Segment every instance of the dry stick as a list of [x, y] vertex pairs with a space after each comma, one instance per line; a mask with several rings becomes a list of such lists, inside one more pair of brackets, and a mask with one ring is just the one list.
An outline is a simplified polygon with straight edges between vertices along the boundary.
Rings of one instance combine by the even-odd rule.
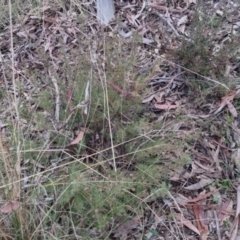
[[164, 6], [158, 5], [160, 4], [152, 3], [148, 3], [148, 6], [151, 7], [155, 8], [156, 9], [161, 11], [165, 11], [166, 13], [166, 11], [176, 13], [184, 13], [188, 8], [188, 7], [180, 9], [169, 8]]
[[108, 119], [109, 131], [110, 135], [111, 147], [113, 158], [113, 163], [114, 171], [117, 172], [116, 164], [116, 160], [114, 147], [113, 140], [112, 130], [111, 123], [110, 112], [109, 108], [108, 93], [107, 82], [105, 72], [104, 75], [104, 81], [106, 97], [107, 114]]
[[182, 37], [177, 31], [174, 27], [170, 22], [170, 21], [163, 16], [163, 15], [158, 12], [155, 12], [156, 15], [160, 17], [163, 21], [167, 23], [173, 31], [177, 37], [181, 38]]
[[214, 215], [216, 224], [216, 228], [217, 232], [218, 240], [221, 240], [222, 239], [221, 236], [219, 224], [219, 220], [216, 212], [214, 209]]
[[[19, 121], [20, 119], [18, 109], [18, 105], [17, 92], [15, 75], [14, 58], [14, 53], [13, 38], [13, 34], [12, 15], [12, 4], [11, 0], [9, 0], [8, 4], [9, 6], [10, 33], [11, 51], [11, 66], [13, 70], [12, 75], [12, 79], [14, 95], [14, 107], [15, 107], [17, 126], [16, 124], [17, 129], [14, 129], [14, 135], [15, 140], [17, 143], [17, 159], [14, 167], [14, 171], [18, 180], [20, 180], [21, 170], [21, 165], [20, 167], [21, 160], [20, 149], [21, 143], [19, 135], [20, 135], [20, 130]], [[20, 196], [21, 189], [20, 182], [18, 184], [14, 184], [13, 191], [13, 198], [19, 198]], [[11, 180], [10, 178], [9, 181]]]
[[49, 76], [50, 76], [52, 81], [55, 88], [56, 95], [55, 106], [55, 118], [57, 123], [59, 122], [59, 118], [60, 106], [60, 96], [59, 89], [58, 85], [57, 80], [52, 73], [50, 69], [49, 70]]
[[[107, 114], [109, 129], [110, 140], [111, 146], [113, 165], [114, 171], [117, 172], [116, 161], [115, 151], [114, 146], [112, 130], [110, 114], [109, 104], [109, 100], [108, 89], [106, 75], [104, 70], [103, 73], [103, 81], [100, 77], [102, 83], [105, 100], [106, 106]], [[104, 48], [106, 44], [104, 38]], [[104, 54], [105, 56], [105, 52], [104, 50]]]
[[146, 99], [152, 96], [153, 95], [154, 95], [159, 92], [160, 92], [165, 89], [169, 87], [170, 85], [171, 87], [171, 85], [175, 79], [175, 78], [184, 73], [185, 72], [181, 72], [173, 76], [168, 84], [164, 87], [160, 89], [149, 95], [144, 98], [145, 99]]

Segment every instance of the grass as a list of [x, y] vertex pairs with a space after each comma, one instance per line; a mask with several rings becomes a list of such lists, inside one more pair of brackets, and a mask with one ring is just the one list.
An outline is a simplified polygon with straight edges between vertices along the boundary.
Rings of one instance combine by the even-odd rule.
[[[145, 86], [147, 80], [154, 74], [159, 63], [153, 64], [142, 76], [137, 73], [136, 68], [142, 60], [139, 51], [139, 35], [125, 40], [117, 36], [113, 36], [101, 29], [97, 29], [97, 40], [92, 33], [87, 36], [87, 32], [95, 31], [89, 23], [78, 23], [78, 18], [68, 19], [61, 2], [52, 3], [62, 13], [61, 21], [66, 23], [68, 32], [47, 32], [40, 45], [36, 42], [40, 36], [25, 39], [14, 34], [11, 39], [14, 46], [20, 45], [25, 46], [28, 54], [24, 55], [20, 50], [16, 59], [8, 58], [9, 49], [1, 49], [4, 59], [4, 67], [2, 73], [5, 85], [0, 96], [5, 105], [2, 109], [1, 121], [6, 125], [0, 133], [1, 171], [0, 179], [1, 205], [11, 204], [6, 213], [0, 212], [2, 223], [0, 228], [2, 239], [112, 239], [123, 224], [135, 218], [143, 219], [147, 211], [157, 215], [152, 203], [169, 197], [173, 187], [168, 176], [175, 170], [192, 163], [191, 147], [202, 134], [201, 130], [188, 131], [193, 121], [187, 116], [184, 107], [175, 113], [169, 112], [168, 116], [172, 121], [156, 121], [157, 115], [149, 111], [141, 104], [142, 98], [150, 92]], [[183, 67], [206, 76], [215, 68], [209, 64], [209, 54], [207, 38], [192, 45], [185, 43], [177, 54]], [[44, 3], [29, 1], [21, 5], [17, 3], [10, 4], [13, 18], [12, 23], [22, 22], [23, 16], [31, 8], [37, 16], [43, 14], [38, 7]], [[209, 85], [199, 83], [195, 76], [191, 75], [197, 88], [190, 88], [189, 97], [196, 97], [196, 102], [212, 97]], [[8, 6], [2, 3], [0, 18], [2, 33], [10, 21]], [[210, 122], [199, 121], [195, 124], [206, 128], [212, 134], [224, 136], [226, 128], [220, 134]], [[79, 4], [75, 10], [80, 13], [79, 19], [88, 19], [91, 15], [84, 4]], [[37, 18], [27, 19], [43, 30], [43, 21]], [[190, 61], [189, 51], [199, 56], [198, 63]], [[80, 34], [71, 33], [71, 24], [76, 24]], [[216, 28], [219, 21], [213, 19], [208, 23], [211, 28]], [[55, 10], [46, 9], [44, 16], [52, 17]], [[19, 73], [12, 72], [10, 64], [19, 66]], [[12, 200], [22, 204], [13, 212]], [[84, 133], [83, 138], [72, 144], [70, 143], [78, 137], [80, 132]], [[228, 187], [229, 181], [220, 181], [216, 184]], [[180, 131], [178, 126], [179, 122], [185, 131]], [[16, 51], [16, 47], [11, 46], [10, 51]], [[26, 48], [27, 40], [32, 48]], [[187, 102], [186, 107], [192, 106]], [[146, 234], [142, 228], [141, 233]], [[87, 114], [83, 111], [87, 109]]]

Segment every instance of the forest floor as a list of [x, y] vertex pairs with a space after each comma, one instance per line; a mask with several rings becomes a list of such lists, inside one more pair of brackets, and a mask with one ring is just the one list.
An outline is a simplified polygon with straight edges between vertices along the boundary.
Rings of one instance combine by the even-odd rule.
[[1, 166], [0, 183], [0, 239], [102, 239], [191, 240], [240, 239], [239, 224], [240, 202], [240, 118], [238, 114], [240, 107], [240, 48], [240, 4], [238, 0], [200, 1], [195, 0], [115, 1], [115, 19], [107, 26], [101, 26], [96, 17], [96, 5], [91, 1], [84, 0], [80, 1], [10, 1], [0, 1], [0, 162]]

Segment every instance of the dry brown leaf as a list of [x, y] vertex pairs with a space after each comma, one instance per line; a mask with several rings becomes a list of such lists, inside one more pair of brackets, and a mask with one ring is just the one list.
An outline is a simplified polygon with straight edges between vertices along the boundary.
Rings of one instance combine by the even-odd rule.
[[190, 203], [199, 201], [204, 199], [212, 195], [216, 192], [220, 190], [220, 188], [219, 188], [217, 189], [216, 189], [205, 194], [201, 194], [197, 197], [193, 199], [189, 199], [188, 202]]
[[[127, 234], [133, 229], [136, 228], [140, 225], [140, 221], [139, 217], [135, 217], [130, 220], [126, 222], [119, 226], [115, 232], [115, 233], [114, 237], [124, 237], [126, 236], [127, 238]], [[124, 238], [120, 238], [122, 239]]]
[[129, 93], [119, 87], [119, 86], [112, 82], [107, 83], [114, 89], [121, 94], [126, 97], [130, 96], [129, 95]]
[[7, 214], [17, 210], [20, 206], [21, 204], [21, 202], [17, 201], [10, 201], [4, 205], [0, 210], [2, 213], [6, 213]]
[[222, 100], [220, 105], [217, 110], [215, 110], [214, 114], [217, 114], [218, 113], [227, 105], [229, 109], [229, 105], [230, 107], [229, 111], [233, 114], [236, 114], [236, 110], [233, 109], [234, 107], [231, 103], [236, 95], [237, 93], [238, 95], [239, 89], [238, 91], [236, 90], [230, 90], [226, 96], [222, 97]]
[[217, 151], [212, 150], [211, 153], [212, 156], [214, 161], [216, 164], [217, 169], [220, 171], [222, 171], [222, 167], [221, 169], [219, 161], [218, 155], [219, 156], [220, 145], [219, 144], [216, 150]]
[[203, 240], [207, 240], [207, 238], [209, 234], [208, 227], [204, 222], [204, 212], [201, 206], [196, 204], [196, 205], [193, 206], [194, 213], [196, 218], [197, 223], [199, 232], [200, 232], [201, 239]]
[[81, 130], [78, 135], [70, 144], [70, 145], [77, 144], [82, 140], [85, 132], [84, 130]]
[[215, 180], [207, 178], [205, 179], [201, 179], [198, 183], [190, 185], [191, 186], [185, 187], [184, 188], [184, 189], [189, 190], [197, 190], [202, 188], [210, 184]]
[[206, 165], [206, 166], [200, 163], [199, 161], [195, 160], [194, 164], [198, 166], [208, 172], [212, 172], [213, 173], [217, 171], [213, 168], [209, 166], [211, 165]]
[[154, 95], [153, 93], [152, 95], [148, 96], [143, 99], [142, 103], [147, 103], [153, 100], [155, 96]]
[[226, 103], [228, 107], [229, 112], [234, 116], [232, 117], [237, 117], [238, 115], [236, 108], [235, 108], [231, 102], [227, 100]]
[[198, 229], [188, 220], [183, 216], [181, 214], [175, 213], [174, 215], [176, 219], [182, 223], [184, 225], [194, 232], [200, 236], [200, 233]]
[[156, 103], [155, 105], [154, 103], [154, 107], [158, 109], [165, 110], [172, 109], [176, 109], [178, 106], [174, 104], [160, 104]]
[[189, 199], [181, 194], [178, 194], [175, 198], [176, 202], [180, 205], [182, 206], [186, 205], [189, 201]]

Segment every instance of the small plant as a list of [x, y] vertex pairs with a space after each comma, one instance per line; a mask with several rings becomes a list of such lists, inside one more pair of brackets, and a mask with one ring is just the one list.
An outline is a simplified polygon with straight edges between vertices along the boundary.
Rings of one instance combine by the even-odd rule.
[[232, 181], [229, 179], [225, 179], [223, 180], [219, 180], [216, 182], [217, 186], [222, 188], [223, 189], [228, 190], [232, 189]]
[[219, 198], [215, 196], [212, 197], [212, 201], [215, 205], [216, 204], [219, 202]]
[[196, 73], [200, 74], [204, 76], [215, 76], [219, 79], [223, 79], [226, 71], [226, 67], [229, 62], [235, 62], [237, 59], [238, 46], [237, 45], [239, 38], [236, 34], [230, 34], [228, 38], [223, 38], [223, 36], [219, 36], [219, 39], [216, 39], [217, 32], [221, 29], [224, 22], [224, 16], [218, 16], [212, 17], [206, 9], [204, 9], [204, 6], [199, 6], [197, 11], [195, 15], [192, 20], [190, 35], [191, 41], [183, 41], [180, 49], [173, 54], [178, 58], [180, 64], [181, 64], [186, 68]]
[[229, 229], [230, 229], [232, 225], [231, 222], [230, 222], [226, 220], [224, 220], [223, 223], [223, 225]]

